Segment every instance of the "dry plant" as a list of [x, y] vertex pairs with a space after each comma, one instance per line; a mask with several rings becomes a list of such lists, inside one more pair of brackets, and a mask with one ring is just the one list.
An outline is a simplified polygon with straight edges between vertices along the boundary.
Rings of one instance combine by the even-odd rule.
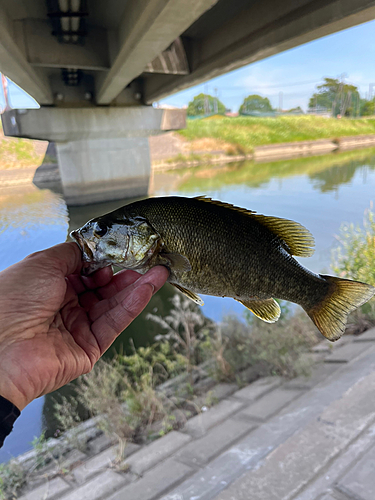
[[203, 347], [203, 343], [212, 329], [212, 325], [202, 314], [199, 310], [197, 305], [190, 300], [177, 293], [171, 300], [173, 307], [168, 315], [163, 318], [157, 315], [152, 314], [148, 314], [147, 318], [159, 324], [167, 333], [157, 336], [154, 340], [165, 342], [170, 342], [175, 352], [183, 355], [186, 359], [186, 367], [190, 377], [190, 381], [192, 384], [192, 371], [201, 363], [205, 360], [205, 355]]

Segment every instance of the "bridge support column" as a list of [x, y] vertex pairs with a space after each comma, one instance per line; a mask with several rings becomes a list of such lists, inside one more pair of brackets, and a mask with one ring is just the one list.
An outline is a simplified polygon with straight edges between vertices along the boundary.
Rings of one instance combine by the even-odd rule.
[[42, 108], [38, 110], [18, 111], [14, 110], [3, 115], [4, 131], [6, 135], [52, 141], [56, 143], [58, 160], [64, 196], [68, 205], [79, 205], [147, 195], [151, 169], [148, 136], [185, 127], [185, 110], [166, 110], [143, 106], [120, 108], [88, 108], [84, 109]]

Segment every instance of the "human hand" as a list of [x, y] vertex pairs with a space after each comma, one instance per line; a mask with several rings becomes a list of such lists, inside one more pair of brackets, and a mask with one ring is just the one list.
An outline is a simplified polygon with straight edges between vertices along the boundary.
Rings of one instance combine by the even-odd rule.
[[81, 253], [77, 245], [71, 241], [31, 255], [0, 273], [0, 394], [21, 410], [35, 398], [55, 390], [81, 375], [90, 371], [96, 362], [118, 336], [145, 307], [153, 295], [165, 282], [168, 276], [167, 268], [157, 266], [142, 276], [134, 271], [126, 270], [113, 275], [111, 267], [100, 269], [89, 277], [83, 277], [79, 274], [82, 266]]

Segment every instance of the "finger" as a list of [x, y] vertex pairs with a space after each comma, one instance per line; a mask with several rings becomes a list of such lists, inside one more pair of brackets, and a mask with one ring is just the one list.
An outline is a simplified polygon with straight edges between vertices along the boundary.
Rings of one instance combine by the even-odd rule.
[[32, 254], [27, 257], [27, 259], [38, 260], [45, 267], [49, 267], [65, 277], [71, 274], [79, 274], [82, 267], [81, 252], [77, 244], [73, 242], [66, 243], [63, 243], [41, 251]]
[[85, 286], [82, 281], [82, 277], [81, 276], [76, 274], [71, 274], [73, 275], [70, 275], [66, 278], [76, 293], [77, 294], [81, 294], [86, 290]]
[[116, 294], [109, 298], [93, 304], [93, 307], [90, 309], [89, 314], [91, 320], [96, 321], [99, 317], [123, 302], [132, 294], [137, 287], [149, 283], [153, 285], [155, 294], [163, 285], [168, 277], [168, 271], [165, 267], [157, 266], [150, 270], [144, 275], [140, 277], [138, 273], [133, 273], [137, 276], [132, 275], [129, 279], [133, 279], [138, 276], [138, 279]]
[[139, 273], [131, 270], [124, 270], [115, 274], [110, 282], [106, 285], [102, 287], [98, 290], [98, 295], [104, 299], [112, 297], [114, 295], [138, 280], [141, 276]]
[[89, 276], [85, 277], [82, 277], [82, 281], [87, 289], [95, 289], [107, 285], [111, 280], [113, 276], [113, 271], [111, 266], [107, 266], [98, 270]]
[[79, 302], [86, 312], [88, 312], [91, 310], [98, 304], [103, 301], [96, 295], [98, 294], [94, 291], [89, 290], [79, 296]]
[[94, 334], [102, 355], [107, 350], [119, 334], [140, 314], [151, 298], [154, 291], [154, 287], [150, 282], [137, 287], [137, 288], [121, 303], [101, 316], [91, 325], [91, 329]]

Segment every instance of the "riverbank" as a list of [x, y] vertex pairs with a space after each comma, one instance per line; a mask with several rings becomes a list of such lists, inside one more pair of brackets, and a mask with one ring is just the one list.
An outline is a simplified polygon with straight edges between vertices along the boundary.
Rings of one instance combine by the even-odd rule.
[[[287, 381], [279, 377], [263, 378], [239, 389], [237, 384], [222, 383], [210, 388], [218, 403], [211, 408], [201, 405], [199, 414], [187, 421], [184, 426], [167, 434], [156, 441], [144, 445], [128, 444], [123, 450], [97, 430], [98, 419], [87, 421], [78, 428], [75, 437], [80, 442], [89, 444], [85, 451], [72, 447], [62, 457], [41, 468], [39, 478], [29, 482], [21, 499], [27, 500], [42, 498], [68, 500], [84, 499], [99, 500], [106, 498], [113, 500], [124, 498], [146, 500], [185, 498], [210, 499], [248, 498], [248, 491], [252, 491], [252, 499], [273, 498], [284, 498], [293, 491], [295, 499], [332, 498], [328, 493], [345, 491], [349, 499], [358, 498], [361, 491], [373, 491], [372, 469], [368, 465], [374, 458], [373, 438], [375, 410], [373, 397], [374, 381], [375, 328], [357, 337], [347, 336], [333, 344], [323, 341], [313, 348], [311, 354], [317, 361], [310, 378], [300, 377]], [[31, 464], [37, 452], [31, 452], [20, 459], [24, 466]], [[58, 440], [50, 444], [55, 446]]]
[[[172, 132], [149, 137], [151, 164], [156, 169], [170, 168], [178, 165], [193, 166], [199, 163], [218, 163], [248, 160], [265, 161], [328, 153], [337, 150], [347, 150], [375, 146], [375, 118], [345, 119], [322, 118], [315, 116], [299, 116], [268, 118], [240, 117], [232, 118], [220, 116], [215, 116], [201, 120], [188, 120], [186, 129], [176, 132]], [[27, 169], [41, 165], [47, 149], [48, 142], [5, 137], [0, 126], [0, 170]], [[44, 163], [55, 165], [56, 159], [47, 162], [44, 158]]]
[[188, 120], [186, 128], [177, 133], [189, 142], [211, 139], [220, 143], [225, 147], [229, 147], [242, 153], [252, 152], [256, 147], [280, 143], [286, 143], [327, 139], [334, 140], [343, 137], [375, 134], [375, 118], [346, 119], [324, 118], [312, 115], [303, 115], [299, 116], [281, 116], [273, 118], [238, 117], [232, 118], [220, 116], [216, 116], [200, 120]]
[[[156, 153], [160, 147], [157, 141], [162, 141], [163, 146], [168, 145], [168, 140], [173, 146], [173, 150], [177, 149], [178, 142], [175, 132], [160, 139], [158, 137], [150, 138], [151, 148], [152, 167], [154, 171], [160, 171], [178, 168], [193, 167], [203, 164], [218, 164], [248, 161], [254, 161], [260, 163], [304, 157], [310, 157], [328, 154], [334, 152], [340, 152], [370, 148], [375, 146], [375, 135], [364, 135], [343, 137], [331, 140], [325, 139], [310, 141], [304, 141], [288, 143], [282, 143], [255, 147], [251, 153], [231, 154], [227, 154], [226, 149], [208, 152], [204, 152], [200, 150], [189, 150], [184, 142], [180, 143], [181, 152], [170, 158], [159, 159]], [[194, 142], [188, 147], [196, 147]], [[172, 148], [167, 149], [170, 152]]]

